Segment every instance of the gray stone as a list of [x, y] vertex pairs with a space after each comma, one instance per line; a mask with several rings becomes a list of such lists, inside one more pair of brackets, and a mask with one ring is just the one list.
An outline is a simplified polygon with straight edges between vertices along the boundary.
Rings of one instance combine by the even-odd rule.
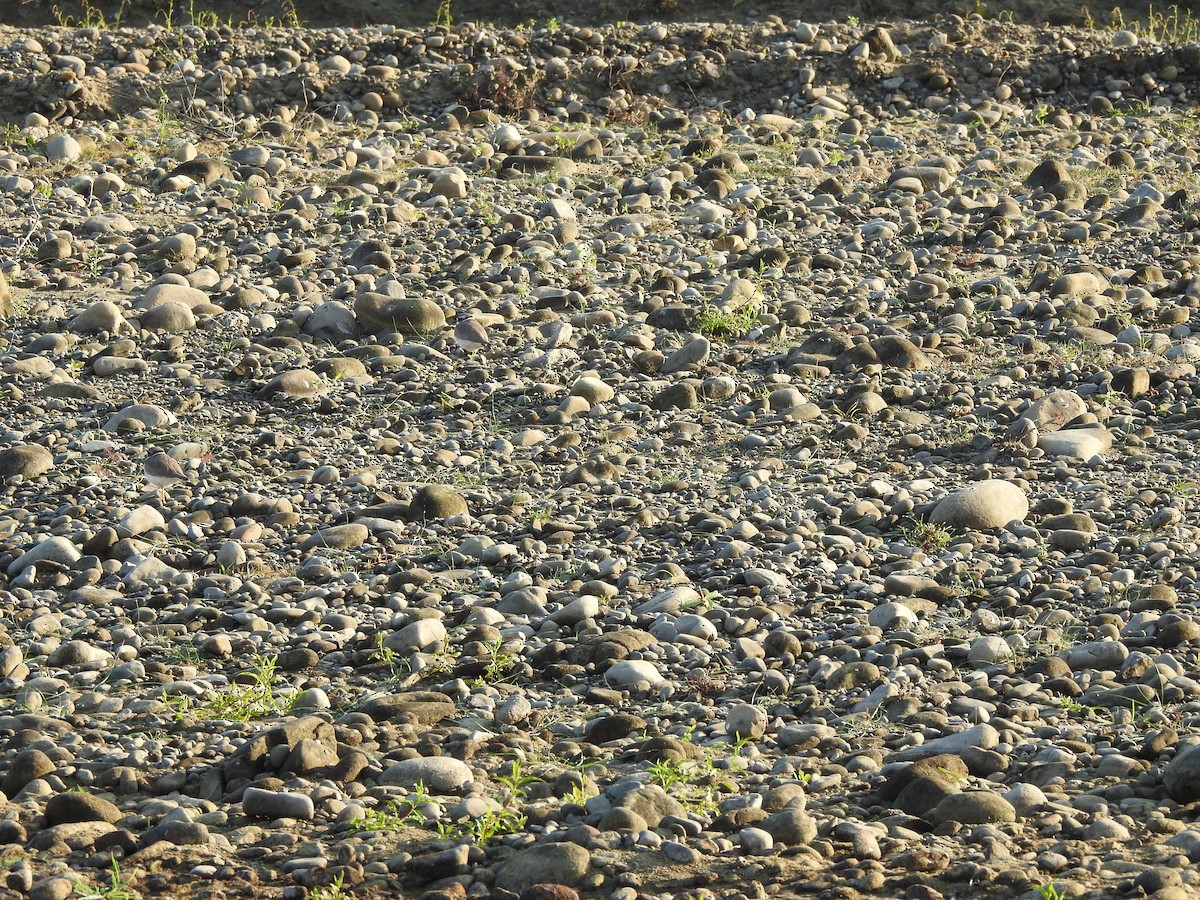
[[915, 761], [942, 754], [961, 756], [963, 752], [974, 748], [991, 749], [999, 743], [999, 734], [993, 726], [983, 723], [961, 731], [928, 741], [923, 744], [906, 748], [890, 755], [889, 762]]
[[790, 845], [806, 845], [816, 838], [817, 832], [816, 820], [801, 808], [793, 806], [772, 814], [757, 824], [778, 842]]
[[683, 817], [687, 815], [685, 808], [658, 785], [645, 785], [631, 790], [622, 797], [618, 805], [635, 813], [643, 818], [650, 828], [658, 827], [665, 816]]
[[82, 553], [67, 537], [55, 536], [43, 540], [27, 550], [9, 565], [6, 571], [9, 577], [15, 576], [30, 566], [44, 561], [69, 566], [82, 558]]
[[1023, 491], [1015, 485], [1002, 480], [987, 480], [972, 484], [950, 495], [937, 504], [929, 520], [936, 524], [944, 524], [955, 528], [979, 530], [995, 529], [1025, 518], [1029, 510], [1028, 500]]
[[67, 323], [66, 330], [79, 334], [88, 334], [102, 332], [118, 334], [132, 329], [126, 321], [121, 307], [114, 302], [105, 300], [92, 303]]
[[1117, 641], [1091, 641], [1076, 646], [1064, 652], [1063, 657], [1073, 672], [1090, 669], [1107, 670], [1119, 670], [1129, 656], [1130, 651], [1124, 643]]
[[762, 707], [743, 703], [732, 706], [726, 714], [726, 732], [735, 740], [745, 738], [755, 740], [763, 736], [768, 724], [768, 715]]
[[1103, 427], [1097, 426], [1082, 428], [1072, 428], [1040, 433], [1037, 440], [1037, 445], [1046, 455], [1082, 462], [1103, 454], [1111, 448], [1113, 443], [1113, 434]]
[[26, 480], [35, 478], [51, 470], [54, 464], [53, 457], [49, 450], [38, 444], [25, 444], [0, 450], [0, 478], [19, 476]]
[[357, 523], [350, 523], [328, 527], [318, 531], [303, 541], [300, 546], [301, 551], [308, 552], [315, 550], [340, 550], [351, 549], [362, 546], [370, 535], [369, 529], [364, 525]]
[[417, 490], [406, 512], [406, 518], [411, 522], [439, 521], [466, 514], [468, 510], [466, 502], [454, 489], [444, 485], [427, 485]]
[[1163, 773], [1163, 782], [1169, 796], [1178, 803], [1191, 803], [1200, 799], [1200, 746], [1194, 746], [1181, 752], [1168, 763]]
[[589, 870], [591, 856], [586, 848], [570, 842], [540, 843], [514, 854], [502, 862], [496, 871], [496, 883], [499, 888], [519, 893], [534, 885], [545, 884], [574, 886], [580, 883]]
[[313, 800], [308, 795], [248, 787], [243, 794], [242, 799], [243, 813], [252, 818], [273, 820], [278, 819], [292, 819], [311, 820], [316, 815]]
[[618, 688], [635, 686], [642, 682], [652, 688], [657, 687], [665, 683], [665, 679], [654, 663], [644, 660], [622, 660], [609, 668], [605, 674], [606, 681], [611, 685]]
[[952, 794], [941, 801], [930, 813], [930, 819], [938, 824], [950, 821], [968, 824], [1005, 823], [1017, 821], [1016, 811], [1012, 804], [1000, 794], [990, 791], [973, 790]]
[[448, 794], [457, 793], [473, 782], [474, 776], [471, 769], [462, 761], [449, 757], [421, 757], [408, 759], [393, 764], [381, 774], [379, 780], [381, 784], [413, 788], [420, 782], [431, 792]]
[[384, 648], [403, 654], [419, 651], [435, 651], [443, 646], [447, 636], [446, 628], [439, 618], [423, 618], [407, 625], [386, 637], [384, 641]]

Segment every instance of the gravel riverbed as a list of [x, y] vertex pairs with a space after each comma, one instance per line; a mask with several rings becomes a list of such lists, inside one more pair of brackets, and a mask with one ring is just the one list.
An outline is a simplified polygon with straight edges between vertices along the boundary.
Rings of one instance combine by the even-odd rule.
[[897, 22], [621, 23], [601, 26], [0, 28], [0, 406], [0, 897], [351, 897], [525, 900], [778, 897], [999, 898], [1200, 897], [1200, 630], [1197, 526], [1200, 324], [1199, 44], [1159, 44], [1142, 35], [947, 17]]

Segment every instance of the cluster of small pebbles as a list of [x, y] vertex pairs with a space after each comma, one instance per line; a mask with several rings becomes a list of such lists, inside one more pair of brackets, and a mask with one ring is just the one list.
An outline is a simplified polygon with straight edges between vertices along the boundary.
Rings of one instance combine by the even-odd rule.
[[[1196, 492], [1200, 487], [1200, 273], [1197, 154], [1200, 45], [1159, 46], [1132, 32], [1063, 31], [949, 16], [935, 21], [577, 26], [328, 29], [202, 28], [0, 30], [0, 294], [5, 326], [0, 345], [0, 850], [4, 896], [62, 900], [117, 883], [143, 896], [547, 900], [796, 896], [909, 898], [1192, 897], [1200, 894], [1200, 629]], [[160, 448], [179, 462], [182, 480], [147, 484], [142, 462]]]

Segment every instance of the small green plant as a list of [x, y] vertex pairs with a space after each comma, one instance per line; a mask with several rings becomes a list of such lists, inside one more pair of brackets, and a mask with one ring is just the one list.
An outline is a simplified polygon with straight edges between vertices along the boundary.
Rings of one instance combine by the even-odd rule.
[[1069, 715], [1079, 717], [1089, 721], [1105, 721], [1111, 718], [1111, 713], [1103, 707], [1084, 704], [1074, 698], [1066, 697], [1060, 697], [1055, 700], [1060, 709]]
[[515, 664], [515, 658], [503, 649], [503, 642], [498, 640], [487, 645], [487, 654], [484, 660], [484, 669], [483, 678], [489, 683], [495, 683], [504, 679]]
[[563, 795], [563, 800], [568, 804], [579, 806], [583, 807], [594, 794], [590, 793], [585, 783], [579, 783], [573, 785], [570, 790]]
[[424, 671], [432, 675], [446, 675], [452, 673], [458, 661], [459, 656], [458, 652], [449, 649], [448, 639], [436, 653], [432, 654], [430, 661]]
[[674, 786], [690, 781], [690, 776], [686, 762], [681, 760], [658, 760], [648, 766], [647, 770], [652, 780], [661, 786], [665, 791], [670, 792]]
[[1195, 42], [1200, 38], [1200, 21], [1191, 9], [1182, 9], [1177, 5], [1170, 5], [1164, 13], [1152, 6], [1148, 7], [1145, 25], [1137, 24], [1134, 29], [1139, 36], [1153, 43], [1172, 44], [1183, 44]]
[[234, 681], [225, 692], [218, 693], [209, 701], [208, 710], [212, 717], [241, 721], [284, 713], [288, 711], [290, 704], [284, 699], [276, 696], [275, 689], [279, 680], [276, 673], [277, 661], [275, 657], [257, 657], [251, 668], [243, 673], [248, 679], [243, 682]]
[[322, 887], [309, 887], [305, 894], [305, 900], [348, 900], [352, 895], [346, 891], [344, 883], [346, 878], [344, 872], [339, 872], [328, 884]]
[[1061, 890], [1052, 882], [1048, 882], [1044, 885], [1040, 886], [1035, 889], [1040, 896], [1045, 900], [1065, 900], [1066, 894]]
[[1127, 116], [1136, 117], [1140, 117], [1148, 115], [1151, 111], [1150, 105], [1144, 101], [1131, 101], [1123, 107], [1115, 108], [1108, 114], [1108, 118], [1119, 118]]
[[727, 339], [734, 339], [742, 337], [759, 321], [761, 306], [756, 302], [750, 302], [729, 310], [723, 310], [706, 303], [701, 309], [698, 324], [699, 331], [706, 336]]
[[512, 798], [525, 797], [525, 787], [530, 784], [539, 783], [544, 779], [529, 775], [521, 775], [521, 762], [515, 759], [511, 763], [510, 774], [502, 776], [498, 776], [493, 779], [507, 789]]
[[458, 829], [458, 836], [473, 838], [477, 844], [483, 844], [499, 836], [516, 833], [526, 826], [527, 817], [507, 808], [498, 810], [490, 810], [481, 816], [469, 820]]
[[287, 0], [283, 5], [281, 16], [269, 16], [263, 19], [262, 27], [267, 30], [284, 27], [289, 28], [299, 28], [303, 26], [297, 9], [294, 0]]
[[118, 861], [114, 855], [110, 855], [110, 865], [107, 885], [100, 888], [94, 888], [80, 880], [75, 881], [74, 886], [75, 893], [78, 900], [140, 900], [141, 894], [130, 887], [122, 872]]
[[164, 141], [179, 134], [182, 129], [182, 123], [171, 108], [171, 100], [165, 91], [160, 91], [156, 108], [157, 130], [157, 137], [159, 141]]
[[385, 665], [395, 676], [408, 668], [409, 664], [407, 660], [401, 659], [395, 651], [385, 645], [385, 635], [380, 631], [376, 636], [375, 644], [369, 656], [374, 663]]
[[425, 816], [420, 807], [432, 802], [433, 798], [426, 789], [423, 781], [418, 781], [412, 793], [403, 800], [391, 799], [383, 806], [368, 810], [364, 816], [355, 818], [350, 821], [351, 830], [355, 832], [371, 832], [397, 830], [409, 825], [425, 825]]
[[899, 529], [896, 536], [905, 543], [927, 552], [937, 551], [948, 545], [953, 538], [953, 534], [944, 527], [928, 522], [918, 521], [910, 526]]
[[81, 7], [81, 16], [77, 18], [63, 12], [60, 7], [56, 4], [51, 7], [51, 11], [57, 25], [64, 27], [92, 28], [101, 30], [105, 30], [111, 27], [119, 27], [129, 0], [122, 0], [110, 23], [102, 9], [94, 5], [88, 0], [84, 0]]
[[449, 29], [453, 27], [454, 21], [452, 6], [452, 0], [440, 0], [439, 4], [437, 8], [433, 25], [439, 27]]
[[367, 810], [363, 816], [350, 819], [350, 827], [353, 832], [372, 832], [396, 830], [404, 826], [407, 821], [407, 817], [401, 814], [399, 804], [393, 800], [388, 803], [386, 807]]
[[195, 0], [188, 0], [187, 9], [187, 24], [201, 28], [216, 28], [220, 23], [219, 17], [215, 11], [204, 9], [197, 9]]
[[748, 735], [742, 735], [736, 738], [732, 746], [732, 755], [736, 757], [741, 755], [743, 749], [747, 746], [753, 744], [753, 739]]
[[680, 606], [681, 610], [689, 611], [697, 611], [703, 613], [713, 609], [716, 602], [721, 599], [721, 595], [716, 592], [709, 592], [692, 600], [683, 601]]

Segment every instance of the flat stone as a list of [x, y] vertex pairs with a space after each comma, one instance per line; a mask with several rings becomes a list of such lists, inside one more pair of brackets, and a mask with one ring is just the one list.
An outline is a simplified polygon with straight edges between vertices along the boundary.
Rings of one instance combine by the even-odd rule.
[[1105, 453], [1113, 446], [1113, 435], [1106, 428], [1098, 427], [1072, 428], [1040, 433], [1036, 445], [1048, 455], [1083, 462]]
[[351, 549], [362, 546], [370, 536], [369, 529], [364, 525], [357, 523], [350, 523], [328, 527], [316, 532], [301, 543], [300, 548], [302, 552], [310, 552], [314, 550], [342, 550]]
[[457, 793], [473, 782], [474, 776], [469, 766], [459, 760], [449, 757], [422, 757], [404, 760], [393, 764], [383, 771], [379, 778], [381, 784], [413, 788], [420, 782], [431, 792], [447, 794]]
[[273, 820], [278, 819], [291, 819], [310, 820], [315, 816], [314, 800], [306, 794], [302, 794], [248, 787], [243, 794], [242, 799], [243, 813], [252, 818]]
[[665, 684], [665, 678], [654, 663], [642, 660], [622, 660], [609, 668], [605, 674], [605, 680], [615, 688], [630, 687], [643, 683], [652, 688]]
[[889, 761], [901, 762], [914, 761], [941, 754], [960, 756], [965, 751], [976, 748], [991, 749], [999, 743], [999, 734], [993, 726], [983, 723], [953, 734], [931, 740], [923, 744], [903, 749], [891, 755]]
[[9, 565], [6, 571], [9, 577], [13, 577], [28, 567], [43, 562], [50, 562], [69, 567], [82, 557], [81, 551], [66, 537], [56, 536], [44, 539], [23, 553]]

